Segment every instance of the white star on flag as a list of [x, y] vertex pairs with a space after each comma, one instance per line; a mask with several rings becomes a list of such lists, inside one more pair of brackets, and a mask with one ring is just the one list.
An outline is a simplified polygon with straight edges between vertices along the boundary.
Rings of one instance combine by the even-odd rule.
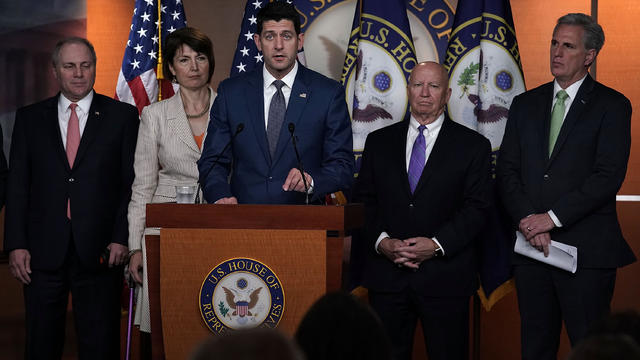
[[245, 72], [245, 68], [246, 64], [245, 66], [242, 62], [237, 66], [235, 67], [237, 67], [239, 72]]
[[181, 14], [175, 11], [172, 13], [171, 14], [172, 18], [173, 16], [173, 20], [177, 20], [179, 17], [180, 15]]
[[146, 34], [147, 30], [141, 28], [139, 31], [136, 32], [140, 35], [140, 38], [145, 37], [146, 37]]
[[133, 69], [139, 68], [139, 64], [140, 62], [136, 60], [134, 60], [131, 64], [133, 67]]
[[250, 18], [247, 19], [250, 21], [250, 24], [257, 24], [257, 19], [256, 17], [252, 15]]
[[243, 35], [245, 36], [247, 41], [251, 40], [252, 39], [254, 34], [252, 32], [248, 32], [245, 34]]
[[239, 51], [242, 53], [242, 56], [249, 56], [249, 52], [250, 50], [246, 48], [246, 45], [244, 48]]
[[152, 59], [157, 59], [156, 54], [156, 52], [152, 50], [152, 51], [148, 53], [149, 57]]
[[149, 21], [150, 21], [150, 14], [148, 14], [145, 12], [142, 16], [141, 14], [141, 18], [142, 18], [144, 22]]
[[256, 59], [256, 63], [264, 61], [263, 60], [263, 55], [261, 54], [259, 54], [253, 57]]
[[136, 46], [134, 48], [136, 52], [136, 54], [139, 53], [141, 53], [143, 49], [143, 46], [139, 44], [136, 44]]
[[255, 9], [257, 9], [261, 7], [261, 2], [256, 0], [254, 3], [251, 4], [255, 6]]

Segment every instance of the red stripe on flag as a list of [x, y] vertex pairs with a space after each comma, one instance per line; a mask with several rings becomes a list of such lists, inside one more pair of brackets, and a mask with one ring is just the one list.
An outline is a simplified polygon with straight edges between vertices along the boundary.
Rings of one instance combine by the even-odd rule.
[[128, 82], [128, 85], [134, 98], [135, 104], [138, 109], [139, 113], [141, 113], [142, 109], [146, 106], [150, 104], [150, 100], [149, 99], [143, 83], [139, 76]]

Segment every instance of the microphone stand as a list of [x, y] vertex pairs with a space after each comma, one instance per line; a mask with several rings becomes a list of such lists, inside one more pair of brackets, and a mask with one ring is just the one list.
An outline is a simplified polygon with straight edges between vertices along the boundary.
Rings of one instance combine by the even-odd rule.
[[302, 178], [305, 191], [305, 204], [308, 205], [309, 203], [309, 198], [308, 189], [309, 189], [306, 178], [301, 159], [298, 151], [296, 142], [296, 138], [294, 134], [295, 129], [295, 125], [292, 123], [288, 123], [288, 130], [289, 130], [297, 161], [298, 169], [300, 171]]

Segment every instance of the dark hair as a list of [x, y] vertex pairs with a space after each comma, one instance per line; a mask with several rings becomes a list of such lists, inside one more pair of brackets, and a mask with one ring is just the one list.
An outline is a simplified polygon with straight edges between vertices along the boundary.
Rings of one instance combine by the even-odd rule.
[[163, 62], [163, 70], [165, 78], [169, 77], [173, 80], [173, 76], [170, 71], [169, 66], [173, 61], [176, 52], [185, 44], [192, 48], [195, 52], [203, 54], [208, 58], [209, 66], [209, 70], [208, 81], [210, 81], [214, 71], [215, 66], [215, 62], [212, 42], [203, 32], [198, 29], [190, 27], [184, 27], [170, 33], [165, 40], [163, 52], [164, 61]]
[[584, 30], [584, 45], [587, 50], [594, 49], [596, 50], [596, 55], [600, 51], [604, 44], [605, 38], [604, 32], [601, 26], [592, 19], [594, 18], [582, 13], [570, 13], [559, 18], [554, 29], [554, 34], [559, 25], [566, 25], [581, 26]]
[[257, 359], [268, 360], [304, 360], [303, 354], [292, 340], [275, 329], [263, 328], [256, 328], [254, 329], [233, 331], [222, 335], [216, 335], [209, 338], [199, 345], [191, 356], [190, 360], [225, 360], [229, 359], [240, 360], [253, 360]]
[[598, 360], [621, 359], [637, 360], [640, 359], [640, 347], [630, 336], [622, 334], [613, 335], [609, 334], [604, 334], [586, 338], [579, 342], [571, 351], [566, 360]]
[[263, 28], [263, 22], [272, 20], [277, 22], [284, 19], [292, 21], [295, 29], [296, 35], [300, 35], [301, 24], [299, 15], [293, 4], [290, 4], [285, 1], [273, 1], [268, 4], [257, 13], [257, 34], [261, 35]]
[[97, 61], [97, 57], [93, 45], [87, 39], [79, 37], [69, 37], [59, 41], [57, 44], [56, 44], [52, 53], [52, 64], [55, 68], [59, 61], [60, 54], [62, 47], [68, 44], [78, 44], [85, 45], [89, 49], [94, 65], [95, 65]]
[[295, 335], [296, 340], [309, 360], [349, 359], [356, 360], [364, 359], [371, 360], [388, 360], [392, 359], [390, 342], [380, 320], [370, 307], [361, 300], [346, 292], [334, 292], [323, 296], [312, 305], [300, 323]]
[[624, 334], [629, 336], [640, 345], [640, 312], [633, 310], [627, 310], [625, 311], [617, 312], [604, 317], [601, 319], [593, 323], [588, 333], [589, 336], [604, 335], [611, 335]]

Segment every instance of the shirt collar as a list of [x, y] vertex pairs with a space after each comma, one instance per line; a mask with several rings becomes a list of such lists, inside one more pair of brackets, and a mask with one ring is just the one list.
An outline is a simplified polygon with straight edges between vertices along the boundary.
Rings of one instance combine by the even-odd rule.
[[[92, 89], [86, 96], [77, 102], [75, 102], [83, 113], [88, 114], [92, 101], [94, 95], [94, 91]], [[61, 110], [66, 111], [69, 107], [72, 102], [61, 93], [59, 98], [58, 105]]]
[[[291, 89], [292, 89], [298, 69], [298, 64], [295, 60], [294, 66], [288, 74], [284, 76], [281, 80]], [[263, 81], [264, 89], [267, 89], [276, 79], [266, 68], [266, 66], [263, 66]]]
[[[575, 99], [575, 98], [580, 87], [586, 78], [586, 73], [585, 76], [581, 79], [575, 82], [566, 88], [565, 91], [568, 95], [571, 100]], [[560, 90], [563, 90], [557, 81], [558, 80], [554, 80], [554, 94], [553, 92], [554, 98], [553, 96], [554, 100], [556, 95]]]
[[[444, 121], [445, 116], [443, 112], [436, 120], [429, 124], [425, 125], [429, 133], [433, 132], [439, 129], [442, 125]], [[418, 128], [421, 124], [417, 121], [413, 115], [411, 115], [410, 120], [410, 127], [413, 131], [418, 132]]]

